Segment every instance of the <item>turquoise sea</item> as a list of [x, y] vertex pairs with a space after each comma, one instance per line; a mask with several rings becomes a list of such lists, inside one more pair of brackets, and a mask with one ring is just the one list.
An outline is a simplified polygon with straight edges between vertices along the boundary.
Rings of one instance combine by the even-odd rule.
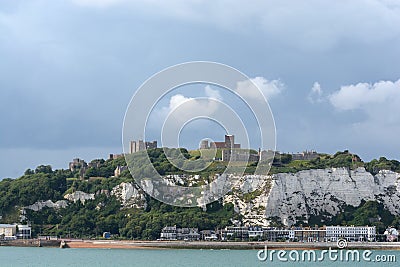
[[[294, 262], [295, 261], [282, 262], [275, 258], [272, 260], [260, 261], [257, 256], [258, 250], [197, 250], [175, 249], [158, 250], [148, 249], [72, 249], [46, 248], [30, 248], [8, 247], [0, 247], [0, 266], [57, 266], [61, 267], [66, 266], [140, 266], [148, 267], [159, 266], [183, 266], [187, 267], [202, 266], [234, 267], [235, 266], [400, 266], [400, 251], [373, 251], [369, 257], [372, 261], [368, 262], [362, 260], [358, 261], [330, 261], [328, 258], [321, 262], [306, 261]], [[387, 258], [392, 255], [396, 257], [396, 262], [375, 262], [376, 256], [380, 256], [380, 258]]]

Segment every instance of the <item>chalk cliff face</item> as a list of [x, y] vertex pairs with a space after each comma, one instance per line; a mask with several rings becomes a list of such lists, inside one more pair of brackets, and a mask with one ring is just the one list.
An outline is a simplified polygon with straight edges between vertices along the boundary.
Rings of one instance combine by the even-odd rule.
[[119, 201], [120, 201], [123, 208], [146, 208], [147, 205], [145, 195], [142, 189], [139, 188], [136, 184], [130, 183], [122, 183], [112, 189], [111, 194], [111, 195], [115, 195]]
[[[291, 226], [299, 220], [306, 221], [312, 216], [322, 215], [328, 217], [336, 215], [342, 210], [344, 205], [360, 206], [362, 200], [372, 200], [380, 202], [393, 214], [400, 215], [400, 173], [383, 170], [375, 176], [368, 172], [363, 167], [352, 170], [345, 168], [328, 168], [322, 169], [305, 170], [295, 173], [282, 173], [269, 176], [246, 175], [242, 177], [232, 177], [238, 181], [231, 192], [223, 198], [224, 203], [233, 203], [235, 211], [243, 215], [243, 223], [254, 225], [269, 226], [271, 217], [280, 218], [285, 225]], [[127, 198], [123, 203], [127, 203], [132, 189], [128, 189], [125, 194]], [[138, 192], [134, 191], [131, 196], [138, 196]]]
[[[339, 213], [345, 205], [359, 206], [362, 200], [372, 200], [380, 202], [393, 214], [400, 215], [400, 174], [391, 171], [383, 170], [376, 175], [372, 175], [363, 168], [358, 168], [354, 170], [349, 170], [345, 168], [329, 168], [325, 169], [306, 170], [295, 173], [283, 173], [266, 176], [249, 175], [241, 177], [235, 177], [238, 181], [237, 185], [223, 199], [224, 203], [233, 203], [236, 212], [242, 214], [244, 224], [268, 226], [272, 217], [280, 218], [285, 225], [291, 226], [298, 220], [306, 221], [312, 216], [320, 215], [333, 216]], [[146, 195], [142, 189], [135, 183], [121, 183], [112, 189], [111, 193], [121, 202], [121, 208], [147, 208]], [[63, 200], [54, 203], [50, 201], [39, 201], [25, 208], [37, 211], [44, 207], [63, 208], [68, 205], [67, 201]], [[95, 194], [77, 191], [73, 193], [65, 195], [65, 199], [72, 202], [81, 201], [84, 205], [84, 201], [95, 198]], [[108, 190], [98, 192], [108, 195]], [[147, 189], [153, 184], [149, 181]]]
[[95, 199], [95, 194], [91, 194], [80, 191], [76, 191], [76, 192], [69, 194], [67, 194], [63, 197], [69, 201], [74, 202], [81, 201], [82, 204], [84, 204], [86, 200]]
[[[115, 195], [116, 197], [121, 203], [122, 208], [130, 208], [134, 207], [139, 208], [146, 208], [147, 205], [145, 195], [142, 189], [139, 188], [136, 184], [132, 183], [126, 183], [124, 182], [114, 187], [111, 191], [111, 195]], [[86, 200], [91, 200], [95, 199], [95, 194], [86, 193], [81, 191], [77, 191], [70, 194], [65, 194], [64, 198], [72, 202], [81, 201], [84, 205]], [[108, 197], [109, 193], [108, 190], [101, 190], [96, 194], [106, 194]]]
[[250, 225], [268, 226], [269, 222], [265, 214], [266, 206], [270, 192], [271, 188], [272, 180], [272, 176], [250, 175], [246, 175], [241, 177], [236, 185], [231, 192], [224, 197], [224, 203], [233, 203], [235, 212], [240, 213], [243, 217], [243, 223]]
[[30, 209], [34, 211], [39, 211], [46, 207], [51, 208], [59, 209], [60, 208], [64, 208], [68, 206], [68, 204], [66, 200], [61, 200], [54, 202], [50, 200], [46, 200], [48, 201], [38, 201], [35, 203], [24, 208], [26, 209]]
[[349, 170], [345, 168], [328, 168], [330, 169], [308, 170], [290, 174], [283, 173], [273, 175], [272, 180], [272, 188], [267, 200], [265, 213], [266, 217], [280, 217], [285, 225], [291, 225], [295, 223], [297, 218], [303, 217], [307, 219], [312, 215], [318, 215], [325, 214], [336, 215], [344, 204], [355, 206], [360, 205], [361, 201], [375, 200], [383, 203], [386, 208], [392, 213], [397, 215], [400, 214], [400, 174], [393, 172], [384, 170], [374, 176], [368, 172], [363, 168], [359, 168], [355, 170]]
[[[111, 194], [116, 196], [121, 203], [122, 208], [130, 208], [134, 207], [139, 208], [146, 208], [147, 206], [145, 194], [136, 184], [132, 183], [124, 183], [124, 182], [112, 188]], [[94, 200], [96, 195], [103, 194], [109, 196], [110, 194], [108, 190], [100, 190], [95, 194], [87, 193], [82, 191], [78, 191], [65, 195], [63, 198], [67, 200], [60, 200], [54, 203], [50, 200], [44, 201], [38, 201], [35, 203], [23, 208], [30, 209], [35, 211], [39, 211], [43, 208], [46, 207], [58, 209], [59, 208], [64, 208], [68, 206], [68, 202], [74, 202], [80, 201], [83, 205], [88, 200]]]

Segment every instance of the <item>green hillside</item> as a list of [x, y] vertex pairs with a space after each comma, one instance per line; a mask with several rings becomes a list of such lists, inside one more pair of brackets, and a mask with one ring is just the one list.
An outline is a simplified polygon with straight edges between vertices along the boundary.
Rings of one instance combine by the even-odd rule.
[[[135, 239], [158, 239], [161, 228], [167, 225], [176, 225], [180, 227], [196, 227], [200, 229], [210, 229], [221, 228], [232, 224], [232, 220], [241, 220], [240, 216], [234, 212], [233, 204], [222, 205], [220, 200], [207, 205], [206, 211], [201, 208], [181, 208], [168, 205], [146, 196], [147, 207], [143, 209], [137, 208], [121, 208], [121, 204], [116, 197], [108, 194], [113, 188], [123, 182], [135, 182], [128, 170], [123, 171], [119, 177], [113, 177], [114, 169], [118, 166], [126, 165], [124, 157], [112, 160], [97, 160], [98, 165], [87, 169], [83, 178], [79, 178], [79, 171], [61, 170], [54, 170], [49, 166], [42, 165], [33, 170], [26, 170], [22, 177], [15, 179], [4, 179], [0, 181], [0, 223], [9, 223], [20, 222], [20, 209], [39, 201], [51, 200], [55, 202], [63, 199], [65, 194], [80, 191], [95, 194], [95, 200], [86, 200], [84, 205], [79, 201], [70, 204], [65, 208], [56, 209], [50, 208], [45, 208], [39, 211], [26, 210], [27, 220], [32, 224], [34, 236], [39, 234], [91, 238], [99, 237], [103, 232], [108, 231], [120, 238]], [[398, 161], [382, 158], [365, 163], [357, 156], [345, 151], [330, 155], [324, 155], [312, 160], [292, 160], [290, 155], [284, 154], [276, 158], [271, 169], [271, 173], [285, 172], [296, 172], [301, 170], [331, 167], [343, 167], [354, 168], [363, 166], [370, 172], [374, 174], [383, 169], [400, 172], [400, 165]], [[400, 218], [387, 213], [376, 203], [363, 203], [358, 207], [346, 207], [342, 213], [332, 219], [331, 223], [344, 224], [366, 224], [369, 218], [385, 218], [380, 223], [396, 225], [400, 229]], [[177, 168], [170, 164], [160, 148], [149, 151], [150, 158], [158, 172], [163, 175], [180, 173]], [[226, 162], [214, 162], [206, 169], [199, 173], [205, 180], [216, 173], [222, 173], [226, 167]], [[194, 160], [199, 154], [180, 149], [187, 159]], [[245, 173], [252, 173], [255, 167], [255, 163], [249, 163]], [[310, 224], [318, 224], [321, 220], [317, 217], [309, 219]]]

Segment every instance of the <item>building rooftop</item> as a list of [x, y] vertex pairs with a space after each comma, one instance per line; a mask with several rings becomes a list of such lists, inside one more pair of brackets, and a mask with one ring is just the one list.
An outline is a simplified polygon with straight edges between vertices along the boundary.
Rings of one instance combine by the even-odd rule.
[[16, 225], [12, 224], [0, 224], [0, 227], [16, 227]]

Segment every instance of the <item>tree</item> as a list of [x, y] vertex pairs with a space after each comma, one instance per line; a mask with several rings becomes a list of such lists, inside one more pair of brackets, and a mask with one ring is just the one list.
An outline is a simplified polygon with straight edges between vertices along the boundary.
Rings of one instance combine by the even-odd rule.
[[24, 172], [24, 175], [31, 175], [35, 173], [34, 171], [29, 168]]
[[35, 173], [41, 173], [50, 174], [54, 171], [52, 171], [52, 167], [49, 165], [41, 165], [39, 166], [35, 169]]

